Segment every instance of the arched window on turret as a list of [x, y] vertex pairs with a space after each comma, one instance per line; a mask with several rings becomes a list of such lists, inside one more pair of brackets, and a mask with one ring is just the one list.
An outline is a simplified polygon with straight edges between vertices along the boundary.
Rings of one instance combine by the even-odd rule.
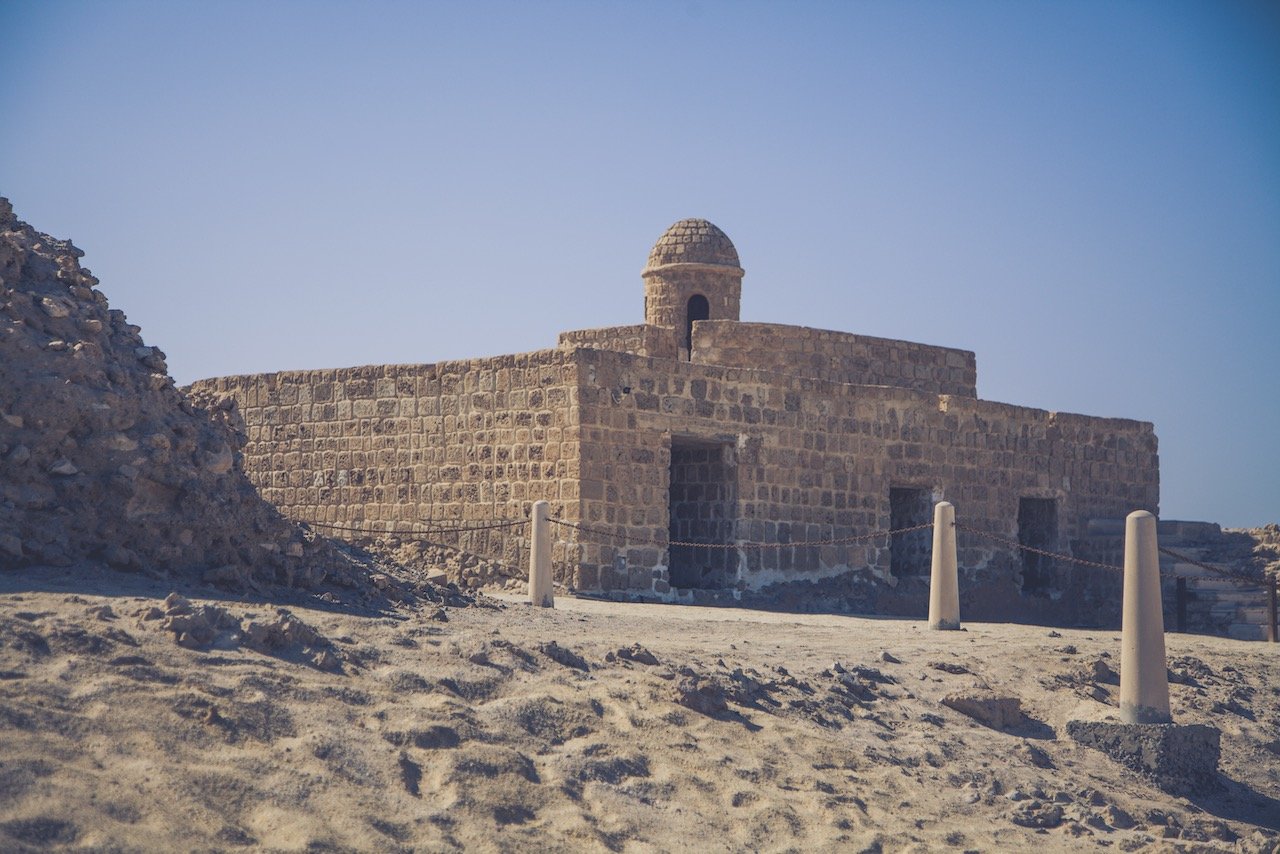
[[691, 358], [692, 346], [692, 328], [695, 321], [709, 319], [709, 303], [705, 296], [696, 293], [688, 301], [686, 309], [686, 317], [684, 345], [687, 354], [686, 358]]

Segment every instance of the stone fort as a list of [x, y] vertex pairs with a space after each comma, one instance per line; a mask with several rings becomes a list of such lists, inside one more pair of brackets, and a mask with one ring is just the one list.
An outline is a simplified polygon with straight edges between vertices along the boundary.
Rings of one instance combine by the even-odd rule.
[[834, 331], [739, 320], [743, 270], [731, 239], [706, 219], [685, 219], [672, 225], [654, 244], [643, 272], [644, 323], [561, 333], [555, 349], [461, 361], [271, 373], [199, 381], [196, 392], [235, 400], [247, 435], [242, 464], [265, 498], [297, 520], [370, 535], [433, 533], [436, 541], [518, 569], [527, 562], [528, 525], [440, 534], [443, 528], [483, 528], [488, 522], [527, 519], [533, 501], [547, 500], [559, 525], [554, 557], [557, 582], [577, 590], [678, 601], [837, 598], [847, 607], [902, 614], [922, 614], [927, 603], [930, 531], [881, 534], [929, 523], [936, 500], [951, 501], [966, 529], [997, 536], [959, 536], [962, 606], [972, 618], [1082, 619], [1118, 613], [1118, 578], [1018, 547], [1086, 554], [1092, 527], [1139, 509], [1159, 511], [1158, 445], [1151, 423], [1046, 411], [979, 399], [974, 352]]

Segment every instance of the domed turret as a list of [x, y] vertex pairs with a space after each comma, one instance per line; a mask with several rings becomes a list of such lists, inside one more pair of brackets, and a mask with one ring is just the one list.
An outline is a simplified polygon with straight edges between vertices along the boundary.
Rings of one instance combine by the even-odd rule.
[[645, 281], [645, 314], [647, 323], [673, 329], [677, 334], [677, 347], [683, 359], [689, 357], [693, 321], [700, 320], [740, 320], [741, 280], [744, 274], [734, 245], [723, 231], [706, 219], [681, 219], [667, 229], [654, 245], [642, 276]]
[[739, 259], [736, 249], [726, 234], [711, 222], [697, 218], [681, 220], [669, 227], [657, 241], [650, 253], [646, 271], [651, 271], [672, 264], [686, 264], [690, 263], [739, 268]]

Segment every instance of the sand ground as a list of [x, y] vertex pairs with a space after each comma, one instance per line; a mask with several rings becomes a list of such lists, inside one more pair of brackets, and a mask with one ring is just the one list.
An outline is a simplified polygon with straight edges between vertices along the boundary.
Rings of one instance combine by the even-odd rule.
[[[603, 602], [559, 597], [556, 609], [532, 608], [508, 594], [467, 606], [432, 603], [349, 605], [294, 593], [273, 601], [227, 598], [216, 590], [84, 566], [0, 572], [0, 850], [191, 851], [494, 851], [519, 850], [697, 851], [1073, 851], [1082, 849], [1280, 851], [1280, 646], [1178, 634], [1167, 636], [1175, 721], [1211, 724], [1222, 731], [1221, 777], [1215, 789], [1179, 798], [1064, 735], [1066, 721], [1115, 716], [1118, 632], [970, 623], [963, 632], [931, 632], [921, 621]], [[1017, 698], [1027, 718], [1000, 730], [942, 704], [957, 693]]]

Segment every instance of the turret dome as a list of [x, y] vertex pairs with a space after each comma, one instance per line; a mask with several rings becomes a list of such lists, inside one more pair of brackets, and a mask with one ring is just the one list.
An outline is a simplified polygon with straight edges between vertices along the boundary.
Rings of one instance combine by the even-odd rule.
[[738, 269], [740, 265], [738, 254], [732, 242], [722, 230], [708, 220], [697, 218], [681, 219], [668, 228], [654, 245], [649, 255], [646, 271], [654, 270], [674, 264], [696, 264], [718, 266]]

